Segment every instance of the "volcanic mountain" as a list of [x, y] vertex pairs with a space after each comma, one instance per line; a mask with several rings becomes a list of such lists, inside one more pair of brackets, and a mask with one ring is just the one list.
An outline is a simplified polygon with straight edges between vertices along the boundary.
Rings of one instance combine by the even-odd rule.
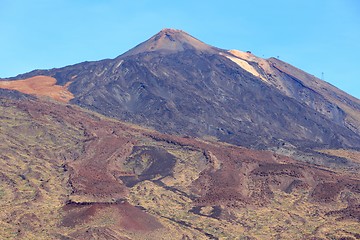
[[148, 40], [116, 58], [78, 64], [61, 68], [35, 71], [0, 81], [0, 185], [0, 239], [247, 239], [360, 239], [360, 101], [329, 84], [286, 63], [274, 58], [266, 59], [259, 58], [248, 52], [225, 50], [210, 46], [180, 30], [165, 29]]
[[37, 80], [45, 85], [52, 79], [56, 79], [55, 91], [64, 95], [62, 100], [90, 109], [111, 117], [153, 128], [165, 133], [195, 136], [213, 136], [222, 141], [238, 145], [262, 149], [290, 144], [305, 148], [360, 148], [360, 101], [323, 81], [275, 58], [261, 59], [249, 53], [222, 50], [208, 45], [180, 30], [165, 29], [148, 40], [116, 58], [93, 62], [86, 62], [58, 69], [44, 70], [37, 70], [18, 76], [10, 80], [26, 79], [31, 80], [40, 76], [48, 76]]

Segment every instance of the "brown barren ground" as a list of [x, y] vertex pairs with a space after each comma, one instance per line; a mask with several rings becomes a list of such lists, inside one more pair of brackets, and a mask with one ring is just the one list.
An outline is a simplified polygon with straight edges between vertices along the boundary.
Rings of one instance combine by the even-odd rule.
[[28, 94], [34, 95], [40, 97], [49, 97], [58, 101], [63, 102], [68, 102], [75, 97], [71, 92], [69, 92], [67, 88], [71, 82], [69, 82], [64, 86], [56, 85], [57, 80], [55, 78], [46, 76], [34, 76], [36, 77], [26, 78], [28, 79], [9, 81], [0, 81], [0, 88], [4, 89], [15, 90], [23, 93]]
[[150, 215], [126, 202], [112, 203], [95, 203], [79, 204], [71, 202], [64, 206], [63, 209], [67, 214], [62, 221], [62, 225], [66, 227], [75, 227], [79, 225], [93, 221], [96, 215], [106, 215], [109, 219], [111, 215], [113, 215], [111, 219], [112, 221], [112, 225], [118, 229], [121, 228], [134, 231], [153, 231], [157, 229], [162, 228], [162, 225], [158, 222], [156, 218]]
[[326, 149], [322, 150], [319, 150], [319, 152], [325, 153], [331, 155], [339, 157], [342, 157], [353, 161], [356, 162], [360, 163], [360, 152], [358, 151], [353, 150], [339, 149]]
[[202, 239], [310, 239], [314, 237], [321, 239], [340, 239], [344, 236], [354, 240], [360, 233], [359, 207], [360, 201], [360, 177], [304, 163], [267, 151], [258, 151], [219, 142], [204, 141], [196, 138], [171, 136], [109, 119], [74, 106], [36, 100], [18, 101], [4, 100], [0, 106], [0, 139], [4, 144], [0, 146], [0, 159], [3, 169], [0, 178], [0, 198], [4, 201], [0, 206], [0, 238], [5, 239]]

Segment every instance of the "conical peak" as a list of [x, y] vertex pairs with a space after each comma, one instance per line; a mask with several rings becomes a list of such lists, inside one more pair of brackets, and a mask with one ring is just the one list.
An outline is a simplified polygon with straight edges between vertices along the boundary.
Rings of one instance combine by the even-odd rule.
[[181, 38], [179, 37], [186, 38], [191, 38], [197, 40], [197, 39], [193, 37], [184, 31], [183, 30], [167, 28], [164, 28], [158, 33], [153, 37], [159, 36], [174, 37]]
[[160, 33], [165, 34], [187, 34], [187, 33], [183, 31], [178, 29], [165, 28], [161, 30], [158, 34], [162, 34]]
[[179, 30], [166, 28], [164, 29], [163, 29], [158, 33], [151, 38], [149, 39], [152, 40], [155, 42], [159, 42], [159, 44], [161, 44], [165, 41], [176, 42], [180, 43], [187, 42], [189, 39], [186, 38], [192, 37], [190, 35], [181, 30]]
[[185, 51], [185, 50], [190, 49], [202, 52], [214, 52], [215, 48], [204, 43], [185, 32], [181, 30], [165, 28], [155, 35], [146, 41], [137, 46], [123, 55], [129, 56], [127, 55], [133, 55], [146, 52], [150, 52], [169, 53]]

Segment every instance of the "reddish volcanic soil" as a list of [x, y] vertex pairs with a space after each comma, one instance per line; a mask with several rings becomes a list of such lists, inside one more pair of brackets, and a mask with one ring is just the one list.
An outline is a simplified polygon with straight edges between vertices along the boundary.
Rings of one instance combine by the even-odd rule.
[[297, 187], [313, 189], [313, 200], [328, 202], [336, 198], [340, 191], [345, 188], [354, 192], [358, 192], [360, 188], [360, 181], [341, 174], [307, 164], [298, 162], [288, 157], [278, 155], [268, 151], [258, 151], [221, 143], [210, 143], [191, 138], [185, 138], [167, 135], [143, 129], [134, 128], [119, 122], [102, 119], [78, 112], [77, 107], [68, 106], [64, 107], [57, 104], [34, 104], [27, 102], [20, 103], [35, 115], [39, 114], [44, 115], [50, 114], [61, 118], [70, 123], [76, 125], [80, 124], [87, 137], [84, 152], [76, 161], [67, 163], [71, 173], [70, 180], [73, 191], [72, 195], [86, 198], [90, 196], [97, 200], [107, 201], [112, 198], [118, 199], [126, 196], [127, 189], [118, 177], [127, 175], [120, 166], [127, 159], [136, 143], [135, 135], [161, 142], [194, 148], [203, 151], [208, 163], [208, 168], [201, 173], [199, 178], [194, 183], [194, 189], [198, 189], [201, 196], [197, 201], [202, 203], [219, 202], [231, 203], [238, 202], [245, 203], [249, 202], [262, 203], [272, 195], [272, 188], [289, 191]]
[[27, 94], [31, 94], [40, 97], [49, 97], [58, 101], [63, 102], [68, 102], [75, 97], [71, 92], [70, 93], [67, 89], [71, 82], [69, 82], [64, 86], [56, 85], [56, 79], [52, 77], [44, 76], [35, 76], [27, 79], [12, 81], [0, 81], [0, 88], [4, 89], [15, 90]]
[[74, 239], [97, 239], [116, 240], [130, 240], [130, 239], [126, 237], [120, 236], [114, 231], [108, 228], [104, 227], [98, 227], [94, 228], [89, 228], [82, 230], [77, 231], [71, 234], [70, 236]]
[[113, 221], [117, 228], [125, 229], [131, 231], [152, 231], [160, 228], [163, 226], [154, 217], [133, 206], [126, 202], [110, 203], [78, 203], [70, 202], [62, 208], [65, 213], [65, 216], [62, 222], [62, 226], [69, 227], [76, 227], [74, 226], [85, 224], [95, 220], [99, 216], [103, 213], [112, 213], [109, 217]]
[[[185, 146], [189, 146], [203, 150], [206, 157], [209, 162], [209, 167], [201, 173], [199, 178], [194, 183], [193, 188], [196, 193], [202, 196], [194, 201], [199, 205], [213, 205], [224, 204], [231, 207], [250, 204], [263, 205], [273, 198], [273, 190], [278, 189], [283, 191], [289, 193], [296, 189], [305, 189], [312, 192], [311, 197], [315, 202], [324, 203], [330, 203], [335, 201], [342, 190], [347, 190], [353, 193], [360, 193], [360, 183], [359, 179], [353, 179], [348, 175], [335, 172], [305, 163], [300, 163], [290, 158], [272, 153], [268, 151], [256, 151], [240, 147], [217, 143], [213, 144], [209, 143], [201, 142], [195, 139], [170, 136], [156, 133], [148, 135], [158, 141], [164, 141]], [[221, 168], [218, 168], [214, 165], [220, 165], [213, 160], [220, 161]], [[354, 199], [348, 199], [349, 202]]]
[[[260, 151], [252, 150], [227, 144], [206, 142], [198, 139], [171, 136], [139, 128], [82, 111], [77, 107], [29, 100], [16, 102], [17, 108], [24, 109], [33, 117], [52, 116], [53, 121], [61, 121], [67, 124], [83, 130], [85, 140], [81, 143], [84, 147], [81, 155], [72, 159], [66, 159], [64, 167], [69, 173], [69, 201], [61, 210], [63, 215], [62, 226], [69, 227], [85, 226], [107, 215], [115, 227], [132, 231], [151, 231], [162, 227], [161, 223], [148, 213], [126, 202], [129, 190], [121, 179], [134, 173], [124, 169], [124, 162], [129, 159], [135, 147], [139, 148], [142, 142], [160, 143], [187, 149], [192, 149], [203, 153], [203, 157], [206, 161], [206, 167], [192, 183], [189, 190], [193, 195], [193, 207], [210, 206], [222, 206], [222, 208], [236, 208], [247, 205], [256, 206], [265, 206], [273, 199], [274, 191], [278, 190], [289, 193], [297, 189], [305, 190], [311, 193], [308, 198], [315, 203], [331, 203], [337, 200], [341, 192], [345, 190], [355, 194], [360, 193], [360, 180], [343, 173], [335, 172], [305, 163], [300, 163], [288, 157], [278, 155], [268, 151]], [[338, 217], [340, 220], [350, 218], [358, 221], [358, 199], [349, 197], [346, 201], [351, 204], [349, 208], [329, 213]], [[164, 157], [169, 158], [173, 155], [167, 153], [165, 148], [158, 152], [155, 148], [149, 148], [144, 152], [148, 155], [154, 153], [155, 158]], [[109, 240], [112, 234], [110, 230], [98, 229], [90, 234], [109, 234]], [[75, 233], [79, 236], [90, 236], [87, 231]], [[227, 218], [219, 210], [218, 218]], [[149, 177], [141, 180], [154, 180]]]
[[96, 130], [100, 126], [91, 126], [90, 129], [94, 129], [92, 133], [93, 139], [89, 140], [85, 148], [85, 152], [76, 162], [67, 164], [71, 170], [71, 183], [74, 195], [94, 196], [101, 199], [108, 200], [112, 198], [123, 198], [126, 194], [126, 189], [114, 175], [115, 169], [110, 168], [111, 161], [116, 159], [119, 161], [121, 157], [129, 155], [132, 148], [133, 144], [131, 139], [113, 134], [108, 136], [103, 132], [104, 128], [99, 128], [102, 130]]

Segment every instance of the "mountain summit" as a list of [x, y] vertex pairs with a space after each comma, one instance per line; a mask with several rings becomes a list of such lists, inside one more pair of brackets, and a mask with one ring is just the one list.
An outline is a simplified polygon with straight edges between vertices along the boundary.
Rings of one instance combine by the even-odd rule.
[[218, 49], [205, 44], [180, 30], [166, 29], [118, 58], [78, 64], [57, 69], [37, 70], [0, 82], [0, 210], [0, 239], [115, 239], [356, 239], [360, 237], [360, 101], [319, 79], [275, 58], [262, 59], [248, 52]]
[[170, 53], [188, 50], [189, 49], [200, 51], [211, 52], [215, 52], [215, 48], [208, 45], [204, 43], [185, 32], [181, 30], [171, 29], [167, 28], [162, 30], [158, 33], [146, 41], [140, 44], [134, 48], [124, 54], [123, 56], [135, 55], [136, 54], [150, 52], [154, 52], [156, 51], [164, 53]]
[[[360, 148], [360, 101], [319, 79], [275, 58], [266, 59], [258, 58], [252, 54], [234, 50], [230, 51], [215, 48], [204, 43], [181, 30], [164, 29], [152, 37], [119, 57], [95, 62], [86, 62], [58, 69], [39, 70], [18, 76], [13, 79], [25, 79], [41, 75], [56, 79], [57, 85], [63, 86], [56, 91], [68, 91], [70, 102], [112, 117], [153, 128], [165, 133], [196, 136], [197, 137], [211, 136], [223, 141], [237, 145], [261, 149], [278, 148], [285, 146], [296, 146], [304, 149], [327, 148]], [[17, 90], [9, 83], [3, 82], [3, 88]], [[35, 89], [26, 93], [36, 93]], [[49, 89], [57, 87], [51, 85]]]

